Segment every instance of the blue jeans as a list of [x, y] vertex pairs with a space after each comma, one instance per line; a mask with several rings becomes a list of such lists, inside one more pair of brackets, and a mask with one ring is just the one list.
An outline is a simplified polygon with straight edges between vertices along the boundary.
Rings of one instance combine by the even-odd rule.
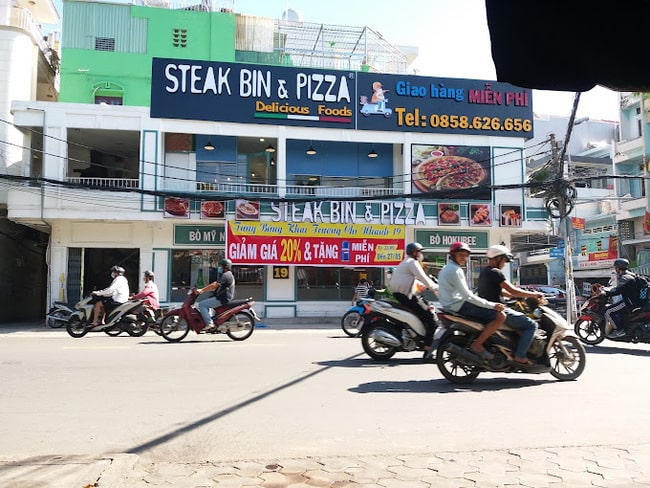
[[212, 318], [210, 313], [210, 309], [215, 308], [221, 305], [221, 301], [213, 296], [198, 302], [198, 308], [204, 321], [206, 326], [209, 326], [213, 324]]
[[518, 330], [521, 334], [515, 354], [515, 358], [525, 359], [527, 356], [527, 352], [533, 340], [535, 332], [537, 329], [537, 323], [522, 313], [507, 308], [505, 309], [506, 317], [505, 324]]

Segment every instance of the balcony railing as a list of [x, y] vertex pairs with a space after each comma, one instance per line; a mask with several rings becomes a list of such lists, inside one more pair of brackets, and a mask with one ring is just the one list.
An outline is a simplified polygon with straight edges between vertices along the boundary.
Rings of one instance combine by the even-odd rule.
[[[285, 194], [288, 196], [299, 196], [308, 195], [318, 197], [334, 197], [338, 198], [353, 197], [375, 197], [401, 195], [401, 191], [391, 188], [357, 187], [340, 187], [318, 186], [292, 185], [285, 186]], [[197, 191], [203, 192], [235, 193], [239, 194], [278, 195], [278, 185], [247, 183], [211, 183], [197, 182]]]
[[67, 177], [67, 182], [86, 186], [114, 188], [132, 189], [136, 189], [140, 187], [139, 179], [117, 178], [91, 177]]

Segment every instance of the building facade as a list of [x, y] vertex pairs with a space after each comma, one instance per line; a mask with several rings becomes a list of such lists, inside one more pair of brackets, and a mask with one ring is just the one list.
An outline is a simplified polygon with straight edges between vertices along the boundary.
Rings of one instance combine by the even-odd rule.
[[[14, 101], [11, 110], [29, 148], [40, 131], [48, 150], [43, 153], [42, 179], [9, 189], [9, 218], [26, 226], [51, 228], [48, 301], [64, 296], [72, 301], [107, 283], [111, 265], [124, 265], [132, 289], [138, 288], [142, 270], [153, 269], [164, 303], [178, 303], [190, 288], [215, 280], [218, 260], [226, 256], [234, 262], [238, 296], [253, 296], [258, 302], [257, 312], [268, 317], [340, 315], [361, 276], [381, 285], [386, 270], [402, 261], [405, 243], [416, 240], [424, 244], [427, 266], [435, 274], [445, 262], [449, 245], [458, 239], [468, 242], [475, 252], [466, 272], [473, 283], [490, 244], [509, 243], [513, 234], [547, 229], [547, 216], [541, 201], [525, 197], [524, 141], [533, 135], [531, 92], [493, 81], [422, 77], [405, 74], [407, 56], [371, 37], [362, 53], [353, 46], [341, 51], [349, 29], [329, 28], [338, 41], [314, 43], [305, 38], [309, 26], [269, 19], [253, 20], [224, 9], [179, 9], [86, 2], [66, 2], [59, 103]], [[301, 66], [300, 51], [308, 44], [322, 46]], [[36, 167], [32, 154], [26, 153], [23, 161], [31, 178]]]

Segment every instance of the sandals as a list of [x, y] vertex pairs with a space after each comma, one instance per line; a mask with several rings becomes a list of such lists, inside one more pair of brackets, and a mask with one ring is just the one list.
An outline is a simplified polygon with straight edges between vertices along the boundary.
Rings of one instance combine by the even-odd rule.
[[531, 360], [527, 359], [524, 362], [515, 360], [517, 359], [512, 359], [514, 360], [510, 361], [512, 365], [527, 366], [531, 366], [535, 364]]

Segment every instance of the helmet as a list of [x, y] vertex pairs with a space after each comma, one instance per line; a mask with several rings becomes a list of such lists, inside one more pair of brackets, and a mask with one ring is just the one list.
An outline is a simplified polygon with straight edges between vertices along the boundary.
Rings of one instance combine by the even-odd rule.
[[151, 279], [152, 281], [154, 278], [154, 273], [152, 271], [148, 270], [146, 270], [145, 272], [144, 270], [144, 275]]
[[412, 242], [407, 245], [405, 250], [406, 254], [406, 255], [410, 256], [414, 251], [420, 251], [424, 248], [423, 247], [422, 245], [416, 242]]
[[449, 252], [452, 253], [462, 250], [463, 251], [471, 252], [471, 249], [466, 243], [462, 242], [454, 242], [450, 247]]
[[119, 266], [113, 266], [111, 269], [111, 273], [116, 273], [119, 275], [124, 275], [125, 271], [125, 269]]
[[228, 269], [231, 269], [232, 267], [232, 261], [226, 258], [224, 258], [218, 263], [221, 264], [224, 268]]
[[628, 260], [624, 258], [619, 258], [621, 259], [616, 259], [614, 262], [614, 267], [616, 268], [625, 269], [625, 270], [629, 268], [629, 262]]
[[487, 258], [495, 258], [501, 256], [506, 257], [508, 263], [513, 260], [513, 256], [509, 249], [505, 246], [501, 245], [492, 245], [488, 250], [486, 254]]

